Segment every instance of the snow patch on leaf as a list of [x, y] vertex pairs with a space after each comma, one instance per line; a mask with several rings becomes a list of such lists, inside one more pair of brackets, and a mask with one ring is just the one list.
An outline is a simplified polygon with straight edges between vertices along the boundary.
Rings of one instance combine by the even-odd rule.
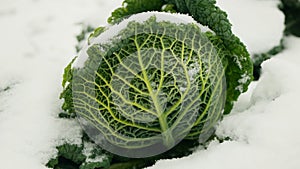
[[[128, 18], [125, 19], [121, 22], [117, 24], [113, 25], [108, 25], [106, 30], [105, 31], [105, 32], [94, 38], [89, 39], [90, 44], [110, 44], [110, 42], [114, 39], [120, 38], [117, 35], [124, 29], [128, 26], [129, 23], [133, 21], [136, 22], [142, 23], [148, 20], [150, 17], [155, 16], [157, 21], [157, 22], [161, 22], [165, 21], [177, 24], [187, 24], [191, 23], [196, 25], [204, 32], [208, 31], [213, 32], [206, 26], [201, 25], [190, 16], [185, 14], [160, 12], [145, 12], [141, 13], [132, 15]], [[92, 46], [87, 43], [86, 43], [82, 50], [79, 53], [79, 57], [78, 58], [73, 65], [73, 68], [81, 68], [85, 65], [84, 64], [88, 58], [87, 49]]]

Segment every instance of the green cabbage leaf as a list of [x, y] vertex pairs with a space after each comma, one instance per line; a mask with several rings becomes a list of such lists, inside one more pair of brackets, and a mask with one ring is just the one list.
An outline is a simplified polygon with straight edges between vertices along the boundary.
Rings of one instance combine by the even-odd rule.
[[80, 56], [72, 61], [65, 69], [63, 84], [64, 89], [60, 97], [64, 99], [63, 109], [70, 114], [76, 114], [83, 127], [90, 137], [111, 152], [120, 155], [126, 154], [130, 157], [152, 156], [159, 153], [150, 151], [159, 147], [162, 152], [166, 151], [173, 147], [183, 139], [190, 139], [205, 142], [214, 131], [214, 127], [224, 114], [230, 113], [234, 102], [242, 92], [246, 91], [248, 86], [252, 80], [253, 66], [245, 46], [232, 32], [226, 13], [216, 6], [214, 0], [176, 0], [151, 2], [147, 0], [125, 0], [122, 7], [114, 11], [108, 21], [111, 25], [121, 23], [125, 18], [129, 18], [132, 14], [147, 11], [165, 11], [167, 6], [169, 11], [189, 14], [199, 23], [210, 28], [210, 31], [203, 32], [195, 23], [174, 23], [167, 21], [158, 21], [155, 15], [142, 22], [131, 21], [109, 41], [105, 42], [97, 41], [106, 32], [106, 28], [101, 27], [101, 31], [96, 31], [89, 37], [88, 44], [82, 51], [86, 57], [82, 66], [76, 67], [75, 60], [80, 62]]

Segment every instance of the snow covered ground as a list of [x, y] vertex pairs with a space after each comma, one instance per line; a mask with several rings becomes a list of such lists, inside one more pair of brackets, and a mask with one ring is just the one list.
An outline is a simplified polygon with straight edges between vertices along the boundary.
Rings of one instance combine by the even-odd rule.
[[0, 0], [0, 44], [1, 48], [0, 59], [0, 169], [15, 169], [19, 168], [28, 169], [37, 169], [46, 168], [44, 165], [51, 155], [55, 154], [55, 146], [61, 137], [74, 141], [79, 137], [79, 126], [65, 120], [57, 119], [57, 113], [60, 113], [61, 102], [58, 98], [61, 91], [61, 79], [64, 67], [75, 55], [76, 36], [81, 30], [81, 22], [86, 21], [100, 24], [105, 24], [107, 18], [115, 7], [120, 5], [121, 1], [93, 0], [21, 0]]
[[[79, 126], [69, 121], [57, 119], [57, 115], [60, 111], [61, 102], [58, 98], [61, 90], [61, 77], [63, 69], [75, 54], [74, 47], [76, 43], [75, 35], [79, 33], [81, 29], [80, 23], [92, 23], [100, 25], [104, 24], [111, 11], [121, 5], [121, 0], [86, 0], [0, 0], [0, 44], [1, 48], [0, 61], [0, 168], [7, 169], [23, 168], [28, 169], [38, 169], [45, 168], [44, 164], [55, 152], [55, 147], [62, 138], [75, 142], [79, 139]], [[221, 123], [217, 131], [219, 136], [230, 136], [234, 140], [221, 143], [215, 141], [210, 144], [207, 150], [200, 150], [189, 156], [180, 159], [164, 160], [149, 168], [158, 169], [176, 168], [235, 169], [300, 169], [300, 125], [298, 121], [300, 117], [299, 101], [300, 89], [300, 38], [288, 37], [286, 41], [287, 50], [263, 64], [263, 73], [261, 78], [258, 82], [254, 82], [248, 92], [240, 97], [231, 115], [227, 116]], [[229, 17], [233, 24], [233, 30], [245, 43], [251, 53], [262, 52], [278, 44], [282, 35], [284, 15], [276, 8], [278, 1], [272, 0], [241, 0], [233, 2], [226, 0], [218, 0], [218, 4], [228, 12]]]
[[179, 169], [183, 168], [196, 169], [200, 168], [213, 169], [300, 169], [300, 125], [299, 121], [300, 115], [299, 105], [300, 83], [299, 75], [300, 71], [300, 39], [292, 37], [286, 39], [288, 49], [274, 58], [263, 63], [263, 73], [261, 79], [257, 82], [253, 83], [250, 90], [240, 98], [232, 113], [223, 120], [218, 128], [217, 134], [221, 137], [230, 136], [234, 140], [221, 143], [215, 141], [211, 142], [207, 150], [200, 150], [190, 156], [179, 159], [166, 160], [160, 161], [150, 169]]

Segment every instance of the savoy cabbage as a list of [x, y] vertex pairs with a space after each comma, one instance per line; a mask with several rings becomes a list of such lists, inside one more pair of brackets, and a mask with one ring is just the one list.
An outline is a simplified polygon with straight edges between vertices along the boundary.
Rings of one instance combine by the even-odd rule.
[[71, 114], [75, 113], [85, 130], [94, 141], [113, 153], [130, 157], [143, 157], [152, 156], [168, 150], [176, 145], [183, 139], [206, 141], [214, 131], [214, 126], [222, 117], [223, 113], [229, 114], [234, 102], [242, 92], [245, 92], [252, 79], [253, 66], [245, 46], [232, 32], [226, 13], [216, 7], [214, 0], [167, 0], [163, 1], [133, 0], [124, 0], [124, 6], [113, 12], [108, 22], [115, 25], [123, 23], [125, 18], [129, 18], [133, 14], [152, 10], [164, 11], [167, 5], [172, 12], [188, 13], [199, 23], [211, 29], [203, 32], [196, 23], [173, 23], [169, 21], [159, 21], [156, 14], [142, 22], [133, 20], [127, 23], [126, 27], [117, 32], [110, 40], [103, 40], [109, 29], [102, 27], [98, 28], [88, 39], [88, 44], [82, 50], [78, 58], [76, 58], [66, 67], [63, 82], [64, 90], [60, 96], [65, 100], [62, 108]]

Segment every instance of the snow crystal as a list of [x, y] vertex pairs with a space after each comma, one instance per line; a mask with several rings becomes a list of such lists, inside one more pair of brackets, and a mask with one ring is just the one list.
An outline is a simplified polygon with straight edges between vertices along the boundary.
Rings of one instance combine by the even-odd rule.
[[86, 142], [84, 142], [83, 154], [87, 157], [86, 162], [102, 162], [104, 158], [108, 158], [107, 157], [106, 155], [97, 155], [96, 157], [92, 158], [89, 157], [92, 155], [92, 151], [97, 147], [94, 143]]
[[193, 64], [195, 63], [191, 64], [189, 67], [191, 68], [188, 70], [188, 75], [190, 79], [190, 81], [193, 81], [195, 76], [198, 74], [199, 74], [200, 68], [198, 64]]
[[103, 156], [99, 155], [94, 158], [88, 158], [87, 157], [86, 162], [90, 163], [97, 162], [102, 162], [104, 158], [108, 158], [106, 156], [102, 155]]
[[243, 70], [241, 69], [243, 68], [241, 63], [238, 57], [238, 56], [235, 55], [234, 57], [234, 61], [235, 61], [239, 68], [239, 69]]
[[84, 142], [84, 147], [82, 151], [82, 152], [86, 157], [90, 157], [88, 156], [92, 155], [92, 152], [95, 147], [95, 144], [87, 142]]
[[180, 91], [183, 92], [187, 91], [186, 90], [186, 87], [180, 87]]
[[248, 80], [252, 79], [246, 74], [244, 74], [240, 77], [242, 78], [237, 81], [241, 84], [246, 84], [244, 83], [248, 82]]
[[247, 74], [243, 74], [239, 80], [238, 81], [240, 85], [235, 88], [237, 90], [241, 93], [245, 90], [244, 89], [243, 87], [246, 82], [249, 82], [247, 81], [251, 79]]
[[241, 94], [243, 91], [243, 85], [240, 85], [236, 87], [235, 90], [238, 90]]

